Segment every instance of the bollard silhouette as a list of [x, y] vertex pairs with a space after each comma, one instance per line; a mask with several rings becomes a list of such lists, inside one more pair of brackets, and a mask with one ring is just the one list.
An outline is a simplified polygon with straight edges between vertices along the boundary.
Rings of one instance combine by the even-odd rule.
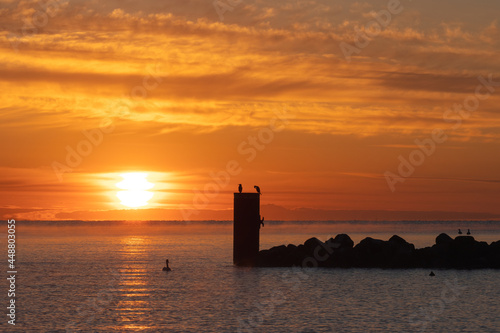
[[260, 193], [234, 193], [234, 215], [233, 238], [233, 263], [238, 266], [253, 266], [259, 251], [259, 231], [261, 222], [260, 213]]

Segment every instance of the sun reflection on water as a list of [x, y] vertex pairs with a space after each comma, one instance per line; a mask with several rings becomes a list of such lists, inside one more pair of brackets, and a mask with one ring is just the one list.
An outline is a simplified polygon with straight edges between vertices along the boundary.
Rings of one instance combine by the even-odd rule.
[[[120, 254], [124, 269], [121, 273], [120, 290], [120, 295], [115, 309], [118, 316], [117, 320], [123, 323], [132, 322], [140, 322], [155, 312], [150, 300], [151, 296], [150, 292], [152, 288], [149, 283], [150, 275], [148, 264], [150, 260], [147, 248], [151, 245], [151, 241], [147, 237], [135, 236], [129, 237], [124, 237], [121, 241], [121, 247]], [[126, 329], [135, 330], [146, 329], [147, 327], [137, 324], [130, 323], [123, 326]]]

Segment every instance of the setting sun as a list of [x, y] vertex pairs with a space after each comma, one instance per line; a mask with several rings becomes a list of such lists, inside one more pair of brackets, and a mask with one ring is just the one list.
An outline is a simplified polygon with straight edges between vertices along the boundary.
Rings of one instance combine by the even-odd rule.
[[134, 208], [143, 206], [147, 205], [149, 200], [153, 197], [153, 193], [148, 190], [154, 187], [154, 184], [151, 183], [146, 179], [148, 175], [147, 173], [133, 172], [135, 173], [125, 173], [120, 175], [123, 179], [122, 181], [116, 184], [117, 187], [124, 190], [117, 193], [117, 197], [121, 200], [121, 204], [129, 207]]

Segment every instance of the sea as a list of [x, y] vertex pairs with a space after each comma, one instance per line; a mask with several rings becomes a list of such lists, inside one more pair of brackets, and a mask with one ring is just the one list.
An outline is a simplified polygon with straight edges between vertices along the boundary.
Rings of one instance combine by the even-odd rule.
[[[7, 297], [10, 286], [7, 262], [7, 223], [1, 225], [1, 248], [4, 252], [1, 305], [5, 312], [0, 325], [0, 332], [259, 332], [267, 333], [280, 332], [500, 332], [500, 270], [435, 270], [432, 278], [428, 269], [335, 269], [308, 267], [280, 268], [241, 268], [232, 265], [232, 221], [187, 222], [183, 221], [91, 221], [16, 221], [15, 297]], [[266, 221], [260, 236], [260, 250], [283, 244], [301, 244], [312, 236], [324, 241], [341, 233], [346, 233], [357, 243], [367, 236], [385, 240], [396, 234], [419, 247], [432, 246], [438, 233], [444, 232], [454, 237], [459, 229], [470, 229], [475, 239], [488, 242], [500, 240], [500, 221], [409, 221], [387, 222], [382, 221], [294, 222]], [[15, 298], [15, 325], [9, 324], [9, 300]], [[167, 258], [172, 271], [162, 271]]]

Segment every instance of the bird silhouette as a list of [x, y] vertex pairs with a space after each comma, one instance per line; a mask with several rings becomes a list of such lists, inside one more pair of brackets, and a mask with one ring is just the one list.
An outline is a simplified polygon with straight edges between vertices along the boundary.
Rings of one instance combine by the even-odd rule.
[[238, 189], [239, 193], [242, 193], [242, 186], [243, 185], [239, 184]]
[[462, 232], [461, 229], [458, 229], [458, 234], [460, 234], [461, 236]]
[[467, 235], [471, 235], [470, 229], [468, 229], [467, 234]]
[[254, 186], [255, 190], [256, 188], [257, 194], [258, 192], [261, 196], [262, 194], [260, 190], [260, 187], [258, 186]]
[[430, 276], [435, 276], [435, 274], [432, 270], [429, 275]]
[[171, 271], [171, 268], [169, 266], [169, 261], [170, 260], [166, 259], [166, 266], [162, 268], [164, 269], [161, 270], [166, 271]]

